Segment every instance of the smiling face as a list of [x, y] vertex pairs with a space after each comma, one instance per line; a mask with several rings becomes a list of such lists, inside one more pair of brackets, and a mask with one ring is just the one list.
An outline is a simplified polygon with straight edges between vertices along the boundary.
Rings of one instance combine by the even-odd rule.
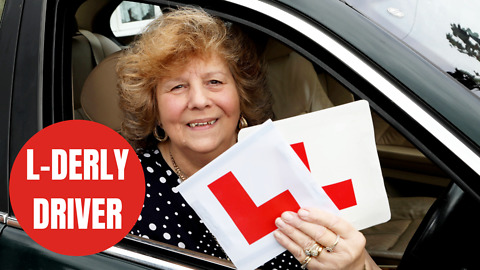
[[164, 78], [157, 84], [156, 93], [160, 123], [162, 127], [169, 136], [171, 143], [171, 148], [190, 154], [210, 154], [219, 155], [236, 142], [238, 120], [240, 116], [240, 101], [235, 82], [226, 62], [217, 55], [207, 58], [194, 58], [177, 74]]

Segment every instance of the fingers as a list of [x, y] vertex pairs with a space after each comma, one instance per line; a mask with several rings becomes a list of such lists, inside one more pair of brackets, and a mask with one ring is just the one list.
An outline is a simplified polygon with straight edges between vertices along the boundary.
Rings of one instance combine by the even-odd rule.
[[[302, 269], [308, 266], [309, 269], [314, 269], [320, 266], [320, 263], [316, 259], [320, 257], [321, 253], [314, 257], [307, 256], [302, 248], [297, 243], [293, 241], [286, 235], [280, 230], [274, 231], [274, 236], [278, 242], [288, 250], [289, 250], [292, 255], [302, 264]], [[288, 227], [290, 225], [284, 224]], [[310, 247], [312, 246], [307, 246]]]
[[302, 208], [298, 213], [290, 212], [289, 211], [282, 213], [281, 217], [277, 218], [275, 223], [278, 228], [273, 234], [279, 243], [292, 253], [293, 256], [301, 263], [311, 269], [342, 269], [361, 266], [365, 263], [364, 258], [365, 238], [362, 234], [346, 221], [339, 217], [327, 212], [313, 208]]
[[288, 250], [289, 250], [292, 255], [300, 262], [306, 257], [303, 253], [303, 250], [285, 234], [278, 230], [277, 230], [275, 231], [274, 232], [274, 236], [279, 243]]
[[301, 262], [305, 259], [306, 255], [304, 253], [304, 248], [307, 248], [315, 243], [313, 239], [304, 234], [300, 231], [292, 226], [284, 222], [282, 218], [277, 218], [275, 222], [276, 225], [279, 229], [279, 231], [275, 231], [274, 235], [276, 236], [278, 241], [286, 248], [290, 251], [295, 258]]
[[289, 212], [284, 212], [278, 222], [279, 223], [283, 222], [289, 225], [291, 227], [285, 226], [287, 234], [290, 238], [301, 246], [305, 249], [311, 246], [316, 242], [323, 246], [329, 246], [333, 244], [336, 240], [336, 234], [332, 230], [328, 229], [324, 226], [314, 223], [302, 220], [297, 213]]
[[352, 225], [339, 217], [331, 213], [315, 208], [303, 208], [298, 211], [298, 215], [301, 220], [311, 223], [317, 224], [323, 226], [339, 235], [340, 235], [344, 238], [348, 238], [355, 235], [357, 231]]
[[[281, 217], [276, 219], [275, 224], [280, 229], [274, 232], [275, 237], [279, 243], [292, 253], [292, 254], [302, 265], [307, 266], [312, 269], [322, 266], [321, 262], [318, 259], [322, 257], [323, 248], [322, 242], [332, 238], [335, 240], [336, 235], [322, 226], [303, 221], [298, 217], [297, 213], [289, 212], [284, 212]], [[310, 231], [313, 235], [317, 230], [317, 237], [314, 238], [304, 231]], [[308, 257], [306, 251], [312, 251], [310, 252]]]

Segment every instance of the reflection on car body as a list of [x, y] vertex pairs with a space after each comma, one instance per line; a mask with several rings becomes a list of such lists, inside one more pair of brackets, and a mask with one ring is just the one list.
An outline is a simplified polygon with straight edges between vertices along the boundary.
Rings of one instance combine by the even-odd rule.
[[441, 69], [459, 81], [478, 95], [480, 88], [480, 41], [479, 37], [480, 27], [475, 12], [480, 6], [465, 8], [473, 3], [469, 1], [437, 1], [433, 7], [426, 1], [413, 0], [405, 1], [399, 1], [391, 0], [378, 2], [366, 1], [345, 1], [351, 6], [380, 25], [423, 55]]

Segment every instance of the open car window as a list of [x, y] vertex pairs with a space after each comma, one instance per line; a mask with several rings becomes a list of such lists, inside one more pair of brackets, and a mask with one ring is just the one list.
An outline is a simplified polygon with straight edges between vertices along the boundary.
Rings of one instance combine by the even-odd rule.
[[[392, 212], [392, 220], [388, 223], [363, 231], [367, 238], [367, 248], [378, 262], [383, 263], [398, 262], [412, 234], [404, 234], [405, 226], [409, 228], [408, 232], [413, 232], [434, 201], [450, 183], [450, 179], [433, 163], [427, 158], [406, 138], [379, 114], [372, 112], [376, 141], [386, 187], [391, 202]], [[251, 36], [267, 61], [269, 86], [273, 94], [274, 102], [274, 111], [276, 119], [280, 119], [324, 109], [355, 101], [361, 98], [357, 92], [353, 91], [338, 79], [338, 73], [335, 69], [336, 62], [329, 62], [329, 58], [321, 59], [324, 63], [320, 65], [309, 59], [309, 41], [302, 44], [289, 43], [289, 37], [280, 40], [254, 26], [240, 24]], [[120, 4], [110, 19], [112, 30], [117, 37], [134, 36], [133, 32], [124, 36], [114, 32], [131, 22], [119, 20], [113, 21], [122, 14], [132, 14], [132, 11], [124, 12], [130, 7], [137, 7], [141, 10], [140, 6], [130, 2], [128, 5]], [[130, 240], [150, 245], [161, 244], [151, 239], [143, 239], [133, 231]], [[81, 110], [89, 110], [89, 96], [85, 95], [80, 101], [87, 103], [79, 106]], [[357, 89], [364, 87], [361, 80], [357, 86], [354, 79], [347, 83]], [[102, 119], [87, 111], [79, 114], [94, 119]], [[394, 251], [377, 248], [381, 246], [394, 246], [398, 247]], [[381, 235], [402, 235], [393, 241]], [[118, 129], [118, 122], [113, 124], [113, 129]], [[163, 225], [159, 224], [155, 228], [160, 231]], [[97, 77], [104, 82], [105, 75]], [[408, 214], [413, 211], [418, 214], [412, 216]], [[177, 251], [183, 251], [177, 247], [172, 248]], [[153, 10], [162, 10], [156, 6]], [[107, 63], [112, 59], [107, 57]], [[200, 253], [196, 255], [205, 257]], [[128, 46], [128, 43], [120, 45]]]
[[[405, 113], [397, 115], [388, 110], [392, 107], [385, 97], [377, 98], [377, 94], [373, 94], [374, 85], [349, 67], [348, 59], [339, 60], [343, 55], [327, 50], [321, 41], [311, 40], [301, 32], [274, 18], [251, 12], [243, 12], [232, 14], [229, 4], [223, 3], [217, 7], [205, 6], [207, 11], [241, 27], [251, 36], [269, 64], [269, 84], [274, 96], [274, 107], [276, 118], [280, 119], [329, 108], [362, 99], [368, 100], [371, 104], [377, 148], [387, 191], [392, 206], [392, 219], [390, 223], [363, 231], [367, 238], [367, 249], [379, 263], [398, 263], [412, 234], [404, 234], [405, 231], [414, 232], [426, 212], [435, 200], [451, 182], [450, 177], [434, 162], [424, 155], [423, 141], [414, 137], [419, 133], [410, 125], [404, 125]], [[83, 5], [94, 5], [94, 1], [86, 1], [78, 10], [76, 16], [78, 27], [72, 37], [72, 71], [73, 88], [72, 93], [73, 107], [69, 108], [74, 119], [83, 119], [97, 121], [119, 131], [121, 120], [121, 112], [116, 105], [115, 58], [155, 16], [159, 16], [170, 6], [162, 1], [158, 1], [158, 5], [148, 5], [132, 2], [108, 7], [108, 20], [96, 20], [87, 17], [92, 13], [87, 12]], [[131, 234], [119, 245], [127, 249], [133, 243], [140, 246], [153, 256], [156, 249], [165, 249], [166, 245], [151, 239], [147, 239]], [[174, 253], [206, 260], [219, 261], [206, 255], [174, 246], [166, 248]], [[102, 44], [104, 53], [103, 58], [97, 58], [91, 48], [90, 35], [82, 30], [90, 32]], [[372, 68], [376, 75], [394, 81], [380, 69]], [[350, 46], [339, 41], [341, 52], [353, 52]], [[90, 80], [93, 75], [101, 82], [100, 86], [95, 86], [95, 80]], [[377, 247], [396, 246], [394, 250], [385, 250]], [[402, 235], [394, 240], [383, 235]], [[219, 263], [229, 268], [231, 263], [223, 261]], [[97, 68], [107, 66], [105, 73]], [[419, 214], [414, 216], [408, 214], [414, 210]], [[106, 102], [99, 102], [105, 93]], [[236, 7], [241, 11], [245, 11], [244, 7]], [[116, 255], [113, 248], [109, 253]]]

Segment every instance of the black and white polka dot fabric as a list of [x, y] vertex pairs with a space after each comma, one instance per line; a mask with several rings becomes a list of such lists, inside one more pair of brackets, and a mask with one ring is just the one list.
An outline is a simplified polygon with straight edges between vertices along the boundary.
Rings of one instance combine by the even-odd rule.
[[[159, 150], [156, 148], [143, 151], [137, 155], [140, 160], [145, 174], [146, 190], [144, 206], [136, 224], [132, 229], [131, 233], [138, 236], [163, 242], [183, 248], [200, 252], [224, 259], [228, 258], [215, 239], [194, 211], [183, 198], [176, 188], [181, 181], [175, 173], [168, 165], [163, 158]], [[265, 264], [261, 269], [297, 269], [301, 266], [296, 259], [287, 251]]]

